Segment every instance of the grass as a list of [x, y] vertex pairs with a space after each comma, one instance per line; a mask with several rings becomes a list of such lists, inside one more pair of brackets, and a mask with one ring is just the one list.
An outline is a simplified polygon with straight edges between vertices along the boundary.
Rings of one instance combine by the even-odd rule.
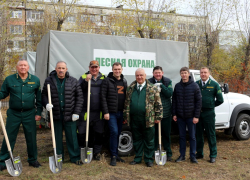
[[[209, 152], [207, 140], [205, 142], [204, 152], [205, 154], [204, 159], [199, 160], [199, 164], [191, 164], [188, 158], [189, 154], [189, 146], [187, 149], [186, 161], [180, 163], [168, 162], [163, 166], [159, 166], [155, 165], [151, 168], [147, 168], [144, 163], [132, 166], [128, 163], [133, 160], [133, 157], [123, 157], [126, 163], [117, 163], [117, 166], [113, 167], [109, 166], [110, 159], [106, 153], [102, 154], [101, 161], [93, 161], [89, 164], [85, 164], [81, 166], [77, 166], [74, 164], [70, 163], [69, 157], [65, 146], [65, 159], [62, 170], [59, 174], [53, 174], [50, 170], [48, 157], [53, 155], [53, 151], [51, 137], [51, 131], [48, 129], [37, 129], [38, 160], [43, 166], [39, 168], [34, 168], [29, 166], [27, 162], [27, 155], [25, 139], [22, 129], [19, 133], [13, 153], [14, 157], [20, 155], [23, 166], [23, 172], [19, 177], [15, 178], [10, 176], [6, 170], [0, 173], [0, 179], [10, 180], [9, 179], [34, 180], [60, 180], [65, 179], [74, 180], [78, 179], [95, 180], [103, 180], [108, 179], [112, 180], [135, 179], [141, 180], [142, 179], [150, 180], [173, 179], [183, 179], [202, 180], [211, 179], [215, 180], [220, 179], [250, 179], [250, 153], [249, 149], [250, 145], [250, 140], [242, 141], [235, 141], [232, 136], [228, 136], [224, 135], [223, 131], [216, 131], [217, 140], [218, 156], [214, 164], [209, 163]], [[179, 157], [179, 151], [178, 136], [172, 136], [172, 142], [173, 160]], [[0, 143], [2, 143], [3, 138], [3, 134], [0, 132]], [[5, 117], [5, 113], [3, 113], [4, 119]]]

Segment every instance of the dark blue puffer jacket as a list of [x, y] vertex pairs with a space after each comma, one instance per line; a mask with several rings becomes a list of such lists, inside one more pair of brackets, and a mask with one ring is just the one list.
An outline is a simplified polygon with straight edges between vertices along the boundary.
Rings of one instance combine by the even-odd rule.
[[182, 80], [178, 83], [176, 84], [173, 95], [172, 100], [172, 115], [175, 116], [185, 119], [194, 117], [199, 118], [201, 109], [202, 102], [202, 98], [199, 86], [189, 77], [189, 81], [187, 83], [183, 83]]

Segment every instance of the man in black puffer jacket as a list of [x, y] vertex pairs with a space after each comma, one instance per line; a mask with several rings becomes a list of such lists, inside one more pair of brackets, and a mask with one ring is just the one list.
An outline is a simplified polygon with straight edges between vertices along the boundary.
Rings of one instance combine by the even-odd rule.
[[83, 107], [78, 124], [78, 140], [80, 148], [82, 148], [85, 146], [86, 128], [87, 112], [88, 90], [88, 84], [90, 79], [91, 81], [90, 103], [89, 126], [89, 138], [88, 142], [89, 142], [88, 146], [92, 148], [93, 148], [93, 152], [94, 154], [93, 159], [96, 160], [100, 160], [103, 141], [104, 123], [103, 117], [101, 109], [101, 92], [100, 94], [102, 81], [105, 79], [105, 75], [99, 72], [100, 69], [99, 62], [95, 60], [94, 60], [90, 62], [89, 67], [89, 71], [81, 76], [79, 80], [79, 83], [82, 89], [84, 100]]
[[[56, 69], [50, 73], [50, 76], [46, 79], [43, 87], [42, 96], [42, 103], [45, 108], [49, 111], [53, 108], [53, 117], [55, 134], [57, 154], [62, 154], [64, 160], [63, 145], [63, 128], [65, 131], [66, 141], [69, 154], [71, 162], [81, 166], [82, 162], [80, 160], [80, 152], [77, 140], [76, 125], [76, 120], [79, 119], [79, 115], [81, 111], [83, 102], [83, 96], [81, 88], [78, 84], [77, 79], [71, 77], [67, 71], [67, 66], [65, 62], [59, 61], [56, 66]], [[48, 97], [47, 84], [50, 84], [52, 105], [48, 103]]]
[[114, 72], [110, 72], [107, 78], [102, 82], [101, 91], [102, 104], [102, 108], [104, 115], [104, 120], [108, 120], [110, 135], [110, 144], [111, 160], [110, 165], [115, 166], [116, 166], [116, 161], [122, 162], [126, 162], [118, 156], [118, 150], [119, 136], [121, 132], [123, 119], [123, 114], [124, 104], [126, 96], [127, 81], [126, 80], [122, 74], [122, 64], [118, 62], [115, 62], [112, 66], [112, 71]]
[[188, 127], [188, 131], [190, 140], [190, 161], [193, 163], [198, 163], [195, 156], [196, 148], [196, 136], [195, 138], [196, 124], [198, 123], [201, 109], [201, 105], [202, 99], [200, 89], [198, 85], [191, 79], [189, 70], [187, 67], [183, 67], [180, 71], [181, 78], [180, 82], [176, 84], [173, 95], [172, 102], [172, 107], [173, 121], [177, 121], [179, 129], [180, 141], [180, 155], [176, 162], [180, 162], [184, 160], [185, 160], [186, 144], [186, 126]]

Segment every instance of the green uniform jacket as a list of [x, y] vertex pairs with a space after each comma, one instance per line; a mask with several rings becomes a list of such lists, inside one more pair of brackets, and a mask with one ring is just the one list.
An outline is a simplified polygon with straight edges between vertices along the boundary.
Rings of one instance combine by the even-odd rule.
[[[155, 124], [154, 120], [161, 120], [163, 116], [163, 109], [161, 101], [160, 94], [157, 88], [153, 85], [147, 80], [146, 81], [146, 98], [145, 102], [146, 106], [145, 108], [146, 110], [145, 117], [146, 123], [146, 127], [153, 127]], [[129, 126], [130, 122], [130, 101], [135, 85], [136, 87], [137, 82], [135, 81], [131, 83], [131, 84], [127, 89], [125, 102], [124, 107], [124, 120], [126, 120]]]
[[202, 86], [202, 80], [196, 81], [196, 82], [199, 86], [201, 90], [202, 98], [202, 109], [212, 109], [217, 106], [221, 105], [224, 101], [220, 86], [219, 85], [218, 83], [210, 79], [209, 79], [205, 86]]
[[19, 73], [17, 73], [6, 77], [6, 78], [3, 83], [1, 88], [0, 95], [0, 99], [5, 99], [10, 93], [9, 108], [18, 111], [22, 111], [30, 110], [36, 108], [36, 115], [41, 115], [42, 110], [41, 97], [40, 81], [39, 78], [33, 75], [29, 74], [27, 78], [24, 83], [23, 81], [18, 74]]

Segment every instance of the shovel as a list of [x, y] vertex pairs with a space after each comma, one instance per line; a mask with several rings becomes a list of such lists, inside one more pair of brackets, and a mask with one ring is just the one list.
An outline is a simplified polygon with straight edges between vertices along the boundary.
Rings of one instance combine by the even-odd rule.
[[93, 148], [89, 148], [88, 146], [88, 142], [89, 128], [89, 122], [90, 106], [90, 92], [91, 84], [91, 80], [89, 80], [88, 85], [88, 93], [87, 110], [87, 114], [86, 131], [86, 146], [85, 148], [81, 148], [81, 158], [82, 162], [86, 164], [91, 162], [92, 161], [93, 153]]
[[[49, 157], [49, 161], [50, 169], [53, 173], [59, 173], [61, 171], [62, 167], [62, 155], [57, 155], [56, 150], [56, 146], [54, 133], [54, 129], [53, 116], [52, 109], [48, 112], [50, 112], [50, 119], [52, 135], [53, 148], [54, 152], [54, 156]], [[47, 84], [48, 95], [49, 103], [50, 105], [51, 103], [51, 97], [50, 84]]]
[[161, 122], [158, 123], [159, 140], [159, 150], [155, 151], [155, 160], [158, 166], [159, 165], [165, 165], [167, 157], [166, 156], [166, 151], [162, 150], [161, 149]]
[[2, 128], [4, 135], [8, 150], [10, 155], [10, 159], [9, 159], [5, 161], [6, 165], [8, 171], [11, 176], [19, 176], [22, 172], [22, 164], [19, 156], [14, 158], [13, 157], [9, 141], [5, 126], [3, 120], [2, 115], [0, 110], [0, 119]]

